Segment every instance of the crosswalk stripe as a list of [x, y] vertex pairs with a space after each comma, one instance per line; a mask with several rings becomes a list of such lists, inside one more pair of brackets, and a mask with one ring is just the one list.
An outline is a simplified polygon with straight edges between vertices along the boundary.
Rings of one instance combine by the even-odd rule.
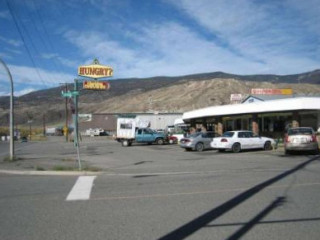
[[91, 190], [93, 185], [94, 179], [95, 181], [96, 176], [79, 176], [75, 184], [72, 189], [68, 195], [65, 201], [87, 200], [90, 199]]

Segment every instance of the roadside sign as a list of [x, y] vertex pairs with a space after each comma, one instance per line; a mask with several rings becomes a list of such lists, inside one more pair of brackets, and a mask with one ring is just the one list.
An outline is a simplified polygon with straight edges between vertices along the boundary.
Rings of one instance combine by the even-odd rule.
[[242, 94], [231, 94], [230, 97], [230, 101], [241, 101], [243, 98]]
[[78, 68], [78, 75], [80, 76], [92, 78], [96, 79], [100, 78], [109, 77], [113, 76], [113, 70], [112, 68], [108, 66], [100, 65], [99, 61], [96, 59], [95, 58], [92, 65], [88, 65], [80, 66]]
[[292, 89], [251, 89], [251, 94], [264, 95], [292, 95], [293, 93]]
[[83, 89], [90, 90], [108, 90], [110, 88], [110, 84], [108, 82], [104, 81], [84, 81], [83, 84]]
[[67, 97], [71, 98], [72, 97], [80, 95], [79, 94], [79, 92], [77, 91], [72, 91], [64, 92], [62, 91], [61, 93], [63, 97]]

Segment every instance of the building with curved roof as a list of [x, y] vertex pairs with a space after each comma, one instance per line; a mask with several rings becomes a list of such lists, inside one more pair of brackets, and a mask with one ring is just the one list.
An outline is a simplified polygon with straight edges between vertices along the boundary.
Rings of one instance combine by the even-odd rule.
[[261, 133], [273, 136], [278, 133], [282, 133], [289, 127], [306, 126], [313, 127], [316, 131], [320, 125], [320, 97], [293, 97], [271, 100], [260, 99], [253, 96], [249, 96], [240, 104], [234, 104], [209, 107], [183, 113], [183, 121], [194, 127], [204, 126], [208, 129], [213, 130], [221, 134], [227, 130], [252, 130], [256, 133]]

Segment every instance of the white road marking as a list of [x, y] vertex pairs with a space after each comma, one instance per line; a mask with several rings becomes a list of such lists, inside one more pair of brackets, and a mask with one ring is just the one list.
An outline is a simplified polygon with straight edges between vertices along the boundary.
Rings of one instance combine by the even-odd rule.
[[96, 176], [80, 176], [77, 180], [75, 184], [72, 189], [68, 195], [65, 201], [87, 200], [91, 199], [90, 198], [91, 190], [93, 185], [94, 179], [95, 181]]

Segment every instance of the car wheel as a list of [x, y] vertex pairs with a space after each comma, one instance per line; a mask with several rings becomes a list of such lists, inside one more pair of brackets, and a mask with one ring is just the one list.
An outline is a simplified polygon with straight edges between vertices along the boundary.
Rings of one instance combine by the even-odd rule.
[[241, 147], [240, 143], [234, 143], [232, 147], [232, 151], [235, 153], [237, 153], [241, 151]]
[[158, 141], [156, 141], [158, 145], [163, 145], [164, 144], [164, 140], [160, 138], [158, 139], [156, 140]]
[[203, 151], [204, 149], [204, 145], [201, 143], [197, 143], [195, 147], [195, 150], [199, 152]]
[[127, 140], [123, 140], [122, 142], [122, 146], [125, 147], [129, 146], [129, 141]]
[[270, 141], [266, 141], [268, 142], [265, 142], [264, 146], [264, 150], [272, 150], [272, 146]]

